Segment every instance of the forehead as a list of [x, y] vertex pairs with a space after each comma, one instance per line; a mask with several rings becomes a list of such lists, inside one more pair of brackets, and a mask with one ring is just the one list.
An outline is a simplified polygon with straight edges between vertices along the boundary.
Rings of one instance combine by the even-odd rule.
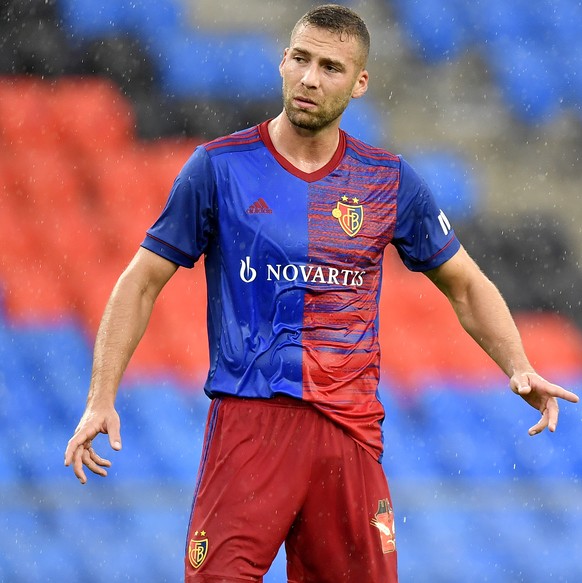
[[344, 62], [351, 61], [360, 65], [363, 60], [363, 50], [360, 43], [356, 37], [342, 33], [325, 29], [310, 25], [300, 25], [291, 37], [290, 49], [304, 51], [309, 53], [314, 56], [331, 59]]

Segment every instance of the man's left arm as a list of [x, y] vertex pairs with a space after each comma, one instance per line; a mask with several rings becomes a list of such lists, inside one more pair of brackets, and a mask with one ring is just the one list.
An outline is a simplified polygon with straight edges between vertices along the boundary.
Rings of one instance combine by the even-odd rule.
[[547, 428], [552, 432], [556, 430], [559, 408], [557, 398], [574, 403], [578, 402], [578, 396], [571, 392], [555, 384], [549, 382], [537, 374], [527, 358], [519, 332], [508, 308], [498, 289], [483, 273], [466, 251], [462, 247], [453, 257], [435, 269], [425, 273], [448, 298], [462, 326], [509, 377], [511, 389], [541, 413], [541, 420], [529, 429], [529, 435], [535, 435]]

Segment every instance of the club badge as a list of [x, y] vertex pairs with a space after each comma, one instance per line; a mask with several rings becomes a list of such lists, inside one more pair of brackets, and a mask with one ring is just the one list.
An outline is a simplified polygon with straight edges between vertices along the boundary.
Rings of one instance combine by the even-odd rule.
[[337, 201], [337, 205], [332, 212], [332, 216], [337, 219], [342, 229], [348, 236], [353, 237], [360, 231], [363, 221], [364, 210], [357, 197], [353, 197], [351, 200], [353, 204], [348, 204], [349, 198], [345, 195], [341, 197], [341, 201]]
[[[208, 550], [208, 539], [206, 538], [192, 538], [189, 543], [188, 556], [191, 564], [196, 570], [200, 567], [206, 558]], [[195, 536], [199, 535], [203, 537], [207, 534], [204, 530], [200, 532], [196, 531]]]
[[378, 529], [382, 547], [382, 552], [385, 554], [396, 551], [395, 530], [395, 523], [394, 514], [391, 505], [387, 499], [378, 500], [378, 509], [370, 524]]

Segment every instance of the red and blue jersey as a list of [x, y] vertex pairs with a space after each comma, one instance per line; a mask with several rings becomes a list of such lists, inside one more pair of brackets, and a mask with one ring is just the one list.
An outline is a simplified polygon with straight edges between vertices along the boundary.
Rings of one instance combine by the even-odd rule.
[[325, 167], [307, 174], [286, 161], [272, 146], [266, 123], [199, 146], [176, 178], [167, 203], [157, 222], [149, 229], [142, 246], [181, 266], [191, 267], [204, 253], [208, 300], [208, 328], [210, 368], [204, 390], [210, 397], [229, 395], [250, 398], [269, 398], [279, 393], [307, 401], [340, 426], [376, 458], [381, 459], [384, 410], [376, 394], [381, 370], [378, 334], [378, 310], [384, 249], [392, 242], [409, 270], [424, 271], [437, 267], [457, 253], [460, 244], [426, 184], [401, 157], [370, 146], [340, 131], [340, 141], [335, 155]]

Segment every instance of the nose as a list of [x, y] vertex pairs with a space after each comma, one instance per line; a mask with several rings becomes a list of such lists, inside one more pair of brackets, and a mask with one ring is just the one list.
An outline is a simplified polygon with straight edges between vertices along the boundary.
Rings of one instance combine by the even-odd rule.
[[308, 88], [316, 88], [319, 84], [319, 77], [318, 68], [316, 63], [311, 63], [305, 69], [301, 81], [304, 86]]

